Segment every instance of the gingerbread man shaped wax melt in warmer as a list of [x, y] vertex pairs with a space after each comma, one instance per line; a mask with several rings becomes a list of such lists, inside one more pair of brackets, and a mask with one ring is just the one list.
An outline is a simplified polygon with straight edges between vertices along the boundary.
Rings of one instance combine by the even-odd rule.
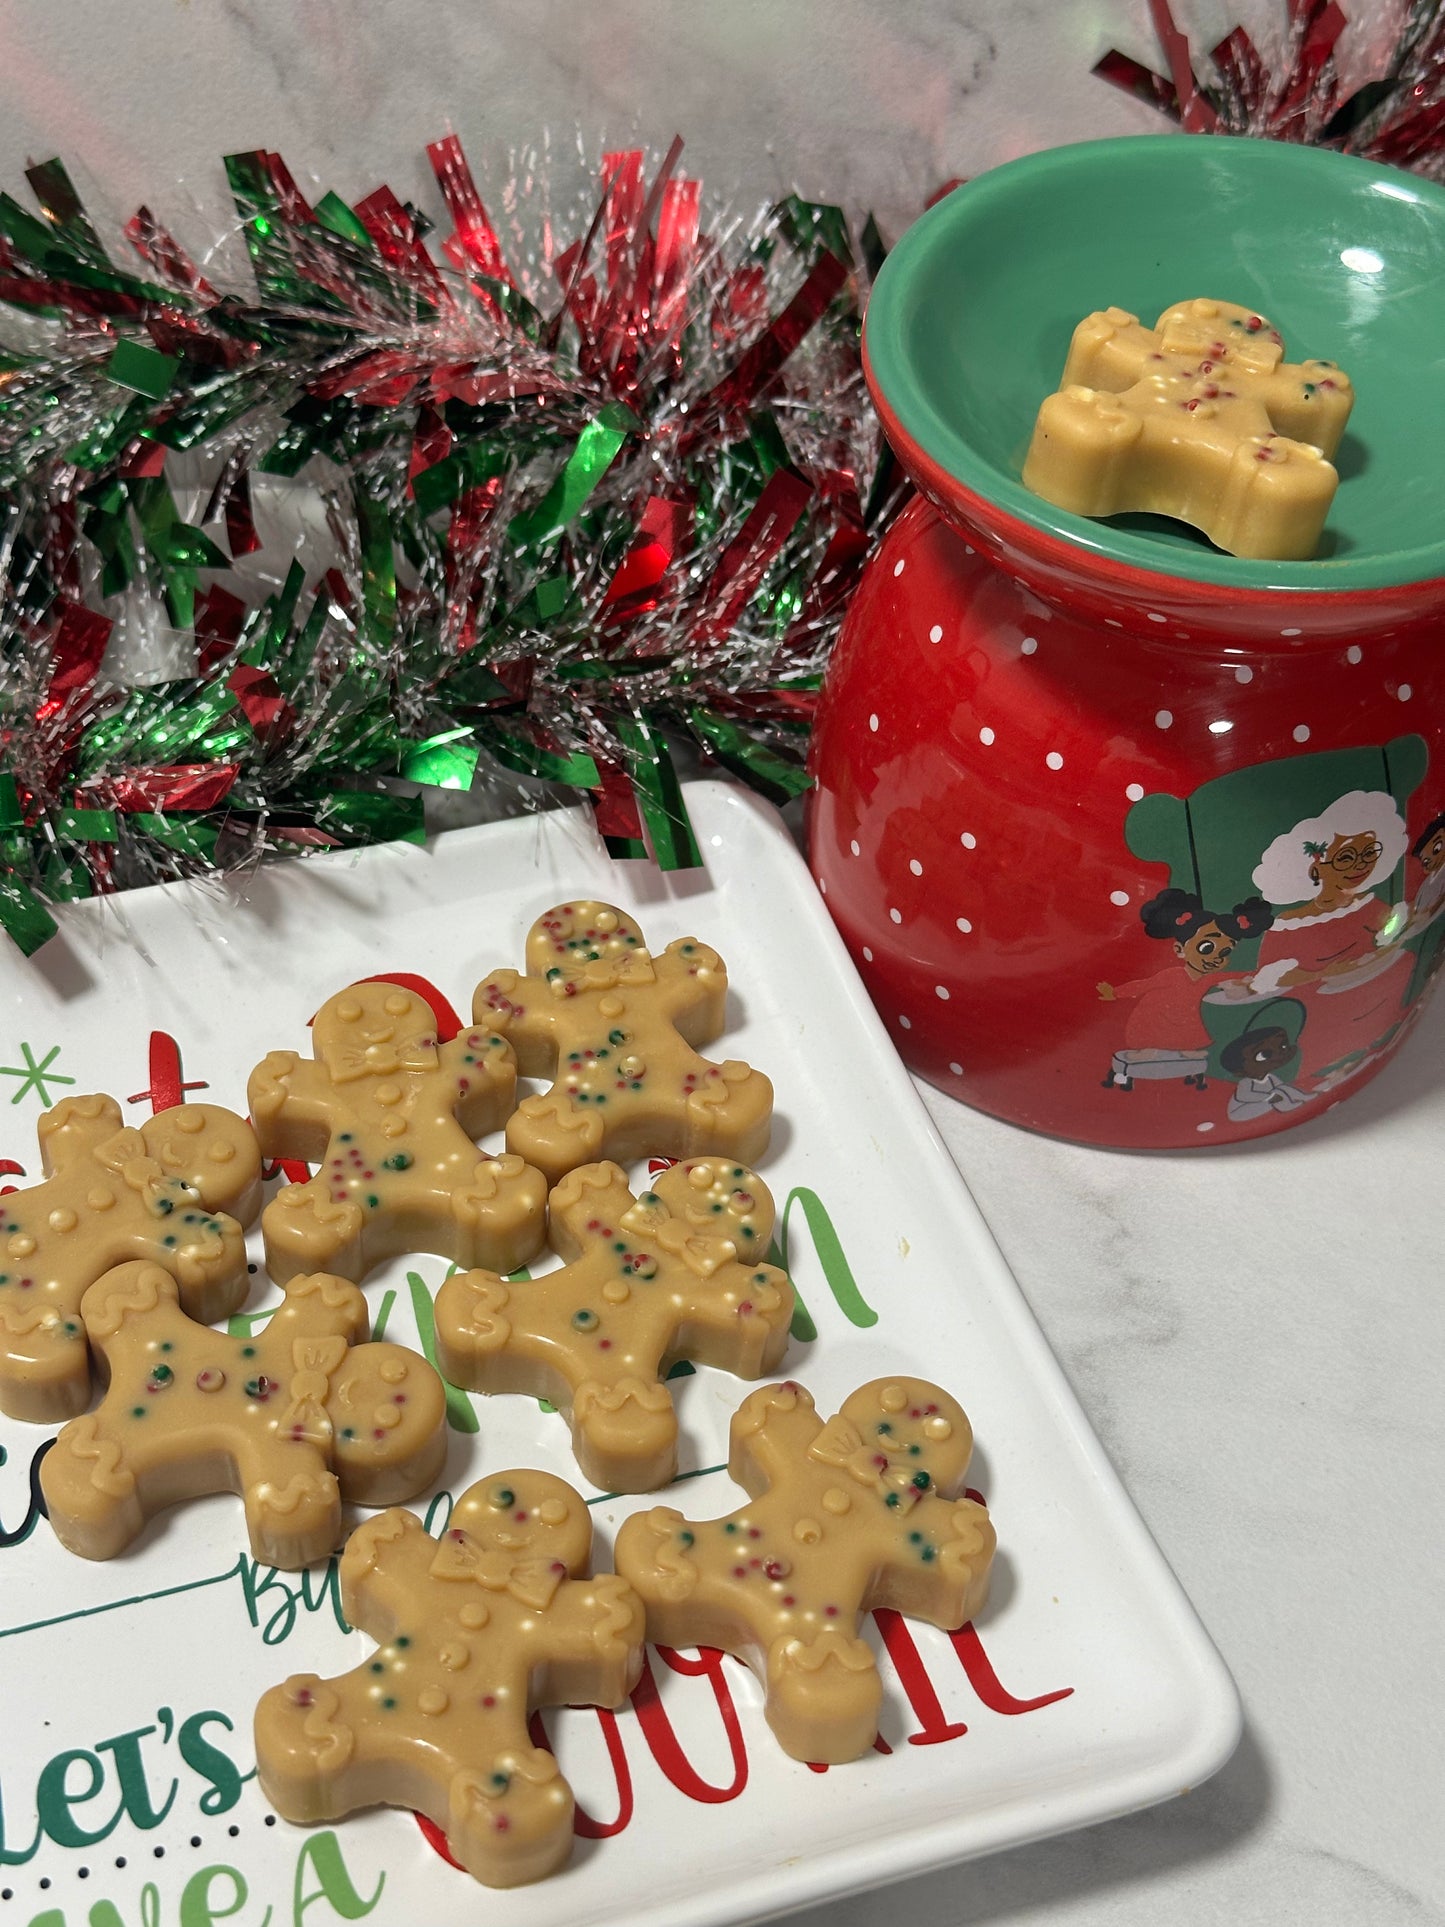
[[525, 1098], [507, 1124], [507, 1145], [555, 1183], [572, 1168], [607, 1156], [625, 1159], [651, 1154], [680, 1157], [716, 1153], [746, 1164], [761, 1156], [769, 1141], [773, 1088], [765, 1075], [736, 1060], [714, 1065], [696, 1052], [721, 1034], [726, 1019], [727, 969], [714, 949], [691, 938], [676, 940], [658, 958], [649, 954], [636, 923], [612, 905], [579, 900], [553, 908], [535, 921], [526, 941], [527, 974], [496, 970], [476, 989], [473, 1021], [502, 1031], [513, 1043], [522, 1075], [555, 1078], [547, 1094]]
[[966, 1623], [984, 1604], [996, 1536], [983, 1506], [959, 1496], [973, 1443], [970, 1424], [958, 1404], [936, 1386], [906, 1377], [870, 1382], [849, 1396], [838, 1415], [824, 1425], [805, 1389], [793, 1383], [761, 1388], [746, 1399], [731, 1423], [729, 1472], [753, 1497], [728, 1517], [694, 1524], [669, 1507], [628, 1518], [616, 1542], [616, 1565], [646, 1602], [649, 1639], [679, 1646], [713, 1645], [746, 1660], [765, 1687], [765, 1717], [785, 1752], [806, 1762], [844, 1762], [862, 1755], [875, 1737], [883, 1693], [871, 1648], [858, 1632], [863, 1611], [885, 1606], [949, 1630]]
[[242, 1495], [252, 1554], [262, 1564], [293, 1570], [330, 1554], [340, 1539], [342, 1502], [381, 1507], [416, 1496], [436, 1479], [445, 1457], [445, 1393], [439, 1377], [423, 1358], [393, 1343], [369, 1343], [366, 1302], [355, 1284], [325, 1274], [295, 1279], [264, 1329], [246, 1339], [221, 1334], [187, 1318], [170, 1275], [154, 1264], [134, 1263], [117, 1268], [87, 1291], [82, 1310], [92, 1342], [109, 1365], [109, 1388], [100, 1408], [66, 1424], [41, 1467], [41, 1487], [56, 1534], [71, 1551], [96, 1560], [114, 1556], [133, 1540], [153, 1513], [187, 1498], [228, 1490]]
[[1300, 559], [1313, 555], [1339, 480], [1331, 461], [1350, 414], [1354, 394], [1349, 379], [1332, 361], [1284, 362], [1282, 338], [1263, 317], [1235, 304], [1197, 299], [1168, 308], [1152, 331], [1119, 307], [1091, 314], [1075, 330], [1060, 391], [1043, 401], [1022, 475], [1027, 488], [1059, 506], [1090, 518], [1146, 510], [1191, 523], [1227, 552], [1253, 558]]
[[260, 1154], [250, 1126], [230, 1111], [204, 1104], [176, 1106], [128, 1128], [113, 1097], [94, 1095], [66, 1098], [40, 1117], [38, 1131], [45, 1182], [13, 1191], [0, 1206], [0, 1412], [36, 1423], [57, 1423], [85, 1409], [91, 1394], [90, 1360], [79, 1306], [88, 1287], [110, 1268], [128, 1259], [151, 1258], [174, 1274], [186, 1311], [206, 1322], [227, 1316], [243, 1302], [249, 1286], [242, 1226], [251, 1223], [260, 1202]]
[[440, 1044], [435, 1013], [423, 998], [399, 984], [359, 983], [327, 1000], [313, 1022], [315, 1061], [273, 1050], [251, 1076], [247, 1099], [266, 1156], [299, 1159], [322, 1166], [313, 1180], [279, 1190], [261, 1217], [268, 1265], [278, 1281], [321, 1268], [358, 1280], [386, 1257], [428, 1251], [463, 1266], [488, 1265], [506, 1271], [526, 1262], [541, 1247], [547, 1182], [513, 1153], [485, 1157], [472, 1140], [502, 1125], [515, 1099], [516, 1065], [509, 1043], [485, 1023]]
[[530, 1743], [526, 1724], [532, 1707], [561, 1704], [621, 1705], [641, 1674], [644, 1630], [641, 1602], [616, 1574], [586, 1578], [593, 1530], [587, 1508], [570, 1485], [544, 1472], [515, 1470], [481, 1481], [462, 1494], [440, 1543], [407, 1511], [391, 1511], [354, 1532], [339, 1563], [343, 1609], [349, 1621], [383, 1643], [376, 1655], [337, 1680], [298, 1675], [263, 1696], [254, 1724], [261, 1790], [284, 1817], [301, 1823], [334, 1819], [362, 1807], [386, 1803], [419, 1811], [444, 1831], [450, 1852], [477, 1880], [500, 1888], [538, 1879], [562, 1864], [572, 1847], [574, 1801], [552, 1753]]
[[560, 1270], [518, 1283], [479, 1270], [451, 1277], [435, 1301], [438, 1356], [444, 1374], [455, 1384], [489, 1392], [526, 1392], [551, 1398], [571, 1424], [575, 1454], [587, 1478], [604, 1491], [643, 1491], [665, 1484], [676, 1472], [678, 1426], [664, 1374], [683, 1356], [750, 1378], [774, 1370], [787, 1345], [794, 1295], [787, 1274], [761, 1261], [773, 1231], [773, 1204], [765, 1185], [747, 1168], [714, 1158], [679, 1163], [658, 1177], [652, 1189], [634, 1200], [623, 1172], [610, 1162], [584, 1166], [565, 1178], [550, 1197], [550, 1242], [568, 1263]]

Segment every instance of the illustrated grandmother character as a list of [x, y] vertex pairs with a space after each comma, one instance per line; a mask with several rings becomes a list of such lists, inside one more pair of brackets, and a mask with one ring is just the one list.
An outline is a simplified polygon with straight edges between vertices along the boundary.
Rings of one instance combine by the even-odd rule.
[[1373, 892], [1396, 871], [1407, 849], [1407, 831], [1394, 797], [1383, 791], [1352, 791], [1338, 799], [1319, 815], [1300, 821], [1269, 843], [1253, 873], [1253, 882], [1274, 908], [1273, 922], [1262, 943], [1252, 988], [1257, 996], [1292, 990], [1306, 1006], [1307, 1020], [1303, 1034], [1308, 1082], [1318, 1092], [1352, 1077], [1385, 1046], [1403, 1018], [1402, 998], [1410, 977], [1410, 956], [1400, 945], [1407, 917]]
[[1147, 935], [1170, 945], [1175, 962], [1148, 977], [1122, 983], [1100, 982], [1096, 988], [1103, 1002], [1127, 1001], [1133, 1004], [1124, 1026], [1123, 1046], [1115, 1051], [1103, 1087], [1130, 1090], [1134, 1082], [1180, 1079], [1202, 1091], [1206, 1088], [1210, 1038], [1199, 1006], [1206, 993], [1224, 983], [1245, 980], [1229, 975], [1228, 966], [1237, 944], [1266, 932], [1271, 920], [1271, 909], [1261, 897], [1246, 899], [1228, 912], [1209, 910], [1197, 895], [1171, 886], [1142, 906], [1140, 917]]

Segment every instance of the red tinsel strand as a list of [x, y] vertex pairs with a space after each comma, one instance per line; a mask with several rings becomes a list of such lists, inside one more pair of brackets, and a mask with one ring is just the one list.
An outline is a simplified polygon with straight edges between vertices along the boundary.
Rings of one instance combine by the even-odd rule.
[[1169, 75], [1161, 75], [1113, 48], [1095, 64], [1094, 73], [1149, 103], [1190, 131], [1226, 133], [1332, 146], [1368, 158], [1445, 178], [1445, 11], [1437, 0], [1419, 0], [1404, 13], [1392, 47], [1379, 72], [1361, 81], [1348, 96], [1342, 90], [1339, 57], [1350, 19], [1338, 0], [1287, 0], [1283, 60], [1273, 68], [1246, 29], [1238, 25], [1210, 50], [1206, 78], [1201, 78], [1188, 41], [1165, 0], [1150, 0], [1151, 14]]

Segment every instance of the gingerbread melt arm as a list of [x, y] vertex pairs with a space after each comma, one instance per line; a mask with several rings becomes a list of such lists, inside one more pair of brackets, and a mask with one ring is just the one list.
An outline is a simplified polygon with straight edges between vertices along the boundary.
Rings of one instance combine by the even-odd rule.
[[350, 1620], [382, 1643], [372, 1659], [336, 1680], [299, 1675], [266, 1693], [256, 1713], [256, 1751], [261, 1787], [278, 1810], [295, 1821], [333, 1820], [359, 1807], [387, 1804], [413, 1808], [444, 1830], [451, 1855], [481, 1882], [505, 1887], [540, 1878], [560, 1865], [570, 1852], [574, 1804], [553, 1754], [532, 1745], [525, 1725], [531, 1707], [558, 1701], [619, 1705], [641, 1672], [643, 1625], [640, 1603], [615, 1575], [585, 1579], [592, 1524], [579, 1494], [549, 1474], [520, 1470], [500, 1473], [463, 1493], [441, 1542], [433, 1542], [410, 1513], [389, 1512], [354, 1534], [341, 1561], [343, 1605]]
[[92, 1342], [108, 1364], [109, 1388], [98, 1409], [67, 1424], [41, 1466], [42, 1489], [56, 1534], [71, 1551], [96, 1560], [114, 1556], [133, 1540], [154, 1513], [188, 1498], [225, 1490], [242, 1495], [252, 1554], [261, 1563], [294, 1570], [330, 1553], [339, 1537], [341, 1500], [380, 1505], [425, 1489], [438, 1474], [446, 1451], [443, 1385], [425, 1360], [395, 1344], [353, 1344], [367, 1329], [365, 1302], [354, 1284], [326, 1275], [293, 1280], [283, 1305], [261, 1331], [239, 1338], [214, 1331], [185, 1316], [174, 1279], [159, 1266], [142, 1262], [120, 1266], [89, 1288], [81, 1308]]
[[716, 950], [693, 937], [674, 940], [654, 962], [659, 988], [659, 1002], [676, 1025], [680, 1035], [697, 1050], [716, 1040], [725, 1029], [728, 980], [726, 967]]
[[666, 1484], [677, 1470], [677, 1418], [663, 1374], [670, 1363], [683, 1356], [747, 1377], [773, 1369], [786, 1347], [794, 1297], [786, 1274], [758, 1261], [772, 1227], [772, 1203], [765, 1186], [747, 1168], [719, 1159], [695, 1159], [674, 1167], [636, 1201], [621, 1170], [611, 1163], [590, 1164], [570, 1173], [552, 1192], [550, 1237], [565, 1266], [534, 1279], [514, 1281], [476, 1270], [447, 1280], [436, 1300], [437, 1353], [446, 1377], [473, 1390], [530, 1392], [553, 1401], [571, 1426], [574, 1451], [586, 1476], [602, 1490], [638, 1491]]
[[317, 1162], [324, 1157], [330, 1133], [331, 1087], [322, 1066], [289, 1050], [272, 1050], [252, 1072], [247, 1085], [248, 1108], [255, 1127], [272, 1157]]
[[439, 1048], [439, 1062], [442, 1074], [455, 1082], [457, 1093], [455, 1112], [458, 1123], [470, 1138], [477, 1138], [501, 1127], [514, 1108], [518, 1067], [513, 1045], [496, 1028], [476, 1024]]
[[186, 1311], [208, 1321], [228, 1316], [244, 1299], [248, 1285], [242, 1224], [230, 1211], [249, 1221], [259, 1202], [260, 1153], [246, 1122], [219, 1107], [186, 1104], [161, 1113], [137, 1127], [126, 1127], [114, 1099], [99, 1095], [62, 1100], [39, 1125], [45, 1181], [16, 1191], [4, 1201], [0, 1255], [0, 1411], [34, 1422], [55, 1423], [84, 1409], [90, 1398], [91, 1371], [80, 1307], [86, 1289], [106, 1271], [128, 1259], [152, 1259], [176, 1276]]
[[766, 1718], [784, 1750], [797, 1759], [842, 1762], [865, 1752], [876, 1732], [882, 1692], [870, 1646], [858, 1633], [863, 1612], [885, 1604], [950, 1629], [982, 1605], [995, 1538], [984, 1507], [952, 1497], [965, 1475], [972, 1437], [965, 1413], [944, 1391], [923, 1381], [894, 1377], [872, 1382], [852, 1394], [835, 1417], [822, 1425], [806, 1392], [794, 1384], [755, 1391], [734, 1416], [729, 1471], [753, 1493], [749, 1502], [724, 1518], [695, 1523], [664, 1507], [625, 1521], [616, 1544], [616, 1566], [646, 1603], [649, 1638], [677, 1645], [714, 1644], [744, 1659], [764, 1683]]
[[556, 1071], [557, 1045], [553, 1022], [554, 1012], [545, 981], [536, 981], [510, 968], [492, 971], [477, 987], [473, 997], [473, 1025], [503, 1034], [513, 1045], [519, 1073], [531, 1077], [549, 1077]]

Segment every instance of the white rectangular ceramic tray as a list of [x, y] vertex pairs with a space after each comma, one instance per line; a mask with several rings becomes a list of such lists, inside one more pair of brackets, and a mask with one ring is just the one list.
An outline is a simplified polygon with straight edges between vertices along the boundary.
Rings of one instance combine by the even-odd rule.
[[[453, 832], [424, 849], [404, 844], [280, 865], [238, 882], [160, 888], [64, 909], [61, 934], [29, 964], [6, 950], [0, 978], [0, 1151], [17, 1185], [39, 1178], [34, 1126], [44, 1097], [104, 1089], [144, 1117], [152, 1033], [171, 1038], [204, 1099], [244, 1110], [247, 1072], [271, 1047], [305, 1047], [307, 1019], [347, 981], [397, 970], [428, 977], [466, 1017], [473, 985], [493, 966], [518, 963], [533, 916], [569, 895], [599, 895], [634, 910], [652, 947], [695, 933], [723, 952], [734, 988], [723, 1054], [766, 1068], [778, 1091], [773, 1147], [760, 1167], [787, 1217], [787, 1256], [817, 1337], [792, 1343], [783, 1365], [830, 1414], [856, 1384], [896, 1369], [941, 1381], [971, 1413], [979, 1449], [969, 1481], [987, 1497], [1000, 1540], [992, 1597], [975, 1630], [958, 1637], [867, 1622], [885, 1678], [884, 1750], [823, 1773], [789, 1761], [770, 1740], [750, 1673], [651, 1654], [651, 1690], [611, 1720], [579, 1708], [547, 1713], [546, 1727], [588, 1822], [567, 1870], [538, 1887], [485, 1896], [437, 1856], [410, 1815], [381, 1809], [313, 1834], [270, 1817], [252, 1778], [251, 1711], [264, 1687], [296, 1671], [340, 1672], [368, 1646], [340, 1625], [331, 1570], [276, 1576], [246, 1558], [239, 1502], [219, 1496], [157, 1520], [130, 1554], [97, 1566], [61, 1551], [42, 1518], [25, 1532], [33, 1458], [46, 1432], [0, 1418], [0, 1927], [76, 1927], [102, 1900], [101, 1927], [173, 1927], [225, 1917], [242, 1927], [366, 1918], [381, 1927], [627, 1922], [686, 1927], [752, 1919], [1133, 1810], [1197, 1785], [1230, 1755], [1240, 1726], [1233, 1683], [1113, 1473], [886, 1037], [786, 831], [769, 808], [724, 783], [688, 791], [707, 871], [665, 878], [645, 863], [613, 864], [578, 812]], [[537, 1463], [579, 1482], [563, 1422], [524, 1397], [458, 1398], [444, 1485], [455, 1494], [491, 1467]], [[685, 1477], [668, 1499], [698, 1518], [729, 1511], [741, 1498], [724, 1471], [729, 1415], [747, 1387], [702, 1368], [677, 1382]], [[445, 1265], [424, 1257], [373, 1274], [366, 1295], [391, 1337], [418, 1344]], [[653, 1500], [595, 1497], [599, 1564], [626, 1513]], [[835, 1293], [819, 1253], [831, 1230], [859, 1296]]]

